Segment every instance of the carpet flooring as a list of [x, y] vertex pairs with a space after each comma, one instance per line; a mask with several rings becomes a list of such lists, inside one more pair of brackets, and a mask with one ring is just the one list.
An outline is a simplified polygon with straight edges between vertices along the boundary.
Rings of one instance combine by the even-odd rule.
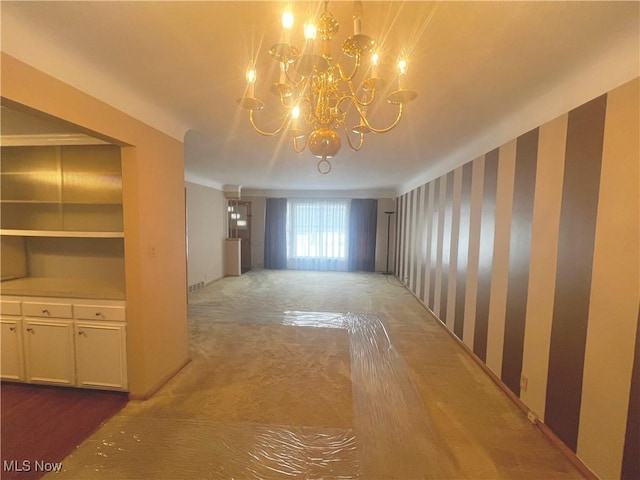
[[97, 430], [101, 424], [117, 413], [126, 405], [128, 396], [124, 393], [8, 383], [3, 381], [0, 385], [1, 438], [0, 448], [1, 452], [2, 470], [0, 477], [4, 480], [14, 479], [31, 480], [40, 478], [68, 455], [81, 443]]
[[394, 278], [378, 274], [252, 270], [242, 276], [221, 279], [189, 295], [190, 363], [150, 399], [143, 402], [132, 401], [63, 461], [63, 471], [51, 479], [254, 479], [311, 478], [368, 479], [559, 479], [582, 478], [581, 474], [533, 424], [407, 290]]

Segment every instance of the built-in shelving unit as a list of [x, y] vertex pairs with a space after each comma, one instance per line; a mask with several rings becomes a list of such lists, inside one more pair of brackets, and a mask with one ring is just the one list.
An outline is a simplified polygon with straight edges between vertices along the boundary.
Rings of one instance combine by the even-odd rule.
[[121, 160], [119, 147], [111, 145], [17, 145], [2, 146], [0, 208], [1, 273], [2, 379], [13, 381], [93, 388], [127, 390], [125, 267]]
[[120, 148], [112, 145], [52, 145], [2, 147], [0, 218], [0, 236], [2, 240], [2, 294], [71, 295], [85, 297], [124, 299], [124, 240]]

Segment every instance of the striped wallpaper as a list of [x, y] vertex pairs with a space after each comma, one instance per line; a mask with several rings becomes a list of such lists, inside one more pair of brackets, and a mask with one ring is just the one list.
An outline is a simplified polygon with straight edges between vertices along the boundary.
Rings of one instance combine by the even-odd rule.
[[591, 469], [602, 478], [640, 478], [640, 138], [640, 79], [636, 79], [563, 115], [397, 198], [396, 275], [480, 360]]

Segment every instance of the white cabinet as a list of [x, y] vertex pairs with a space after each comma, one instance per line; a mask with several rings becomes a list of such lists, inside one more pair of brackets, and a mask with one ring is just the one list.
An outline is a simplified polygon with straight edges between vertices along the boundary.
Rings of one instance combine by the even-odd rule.
[[125, 389], [127, 384], [126, 358], [125, 354], [126, 348], [125, 325], [111, 322], [99, 322], [77, 321], [75, 325], [76, 359], [77, 371], [77, 385], [81, 387], [92, 388]]
[[45, 383], [63, 385], [75, 385], [75, 378], [74, 344], [73, 331], [73, 322], [66, 320], [54, 320], [26, 318], [23, 321], [23, 333], [26, 377], [27, 381], [34, 383]]
[[2, 297], [2, 312], [9, 312], [17, 315], [3, 314], [1, 319], [2, 329], [2, 378], [5, 380], [86, 388], [117, 390], [127, 390], [126, 318], [124, 302], [111, 300], [90, 301], [86, 299], [30, 297]]
[[32, 316], [48, 318], [72, 318], [72, 305], [68, 303], [31, 302], [23, 302], [22, 306], [23, 316]]
[[24, 371], [22, 329], [22, 324], [21, 320], [22, 310], [21, 302], [12, 300], [0, 299], [1, 350], [0, 367], [0, 377], [4, 380], [24, 381], [25, 377]]
[[22, 330], [20, 318], [1, 317], [0, 321], [1, 327], [1, 357], [0, 361], [1, 375], [2, 379], [18, 381], [24, 381], [25, 378], [24, 373], [23, 350]]
[[86, 305], [80, 305], [76, 304], [74, 307], [74, 318], [78, 319], [91, 320], [125, 321], [125, 308], [122, 306], [104, 305], [100, 304]]

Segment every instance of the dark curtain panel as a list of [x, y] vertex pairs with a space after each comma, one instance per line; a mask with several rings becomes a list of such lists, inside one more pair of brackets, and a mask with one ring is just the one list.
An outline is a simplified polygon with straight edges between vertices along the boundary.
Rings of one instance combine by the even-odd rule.
[[286, 236], [286, 222], [287, 202], [287, 198], [268, 198], [266, 201], [265, 236], [264, 268], [269, 269], [287, 269]]
[[350, 271], [375, 271], [375, 259], [377, 224], [377, 213], [378, 199], [351, 199], [349, 226], [349, 249], [348, 254]]

